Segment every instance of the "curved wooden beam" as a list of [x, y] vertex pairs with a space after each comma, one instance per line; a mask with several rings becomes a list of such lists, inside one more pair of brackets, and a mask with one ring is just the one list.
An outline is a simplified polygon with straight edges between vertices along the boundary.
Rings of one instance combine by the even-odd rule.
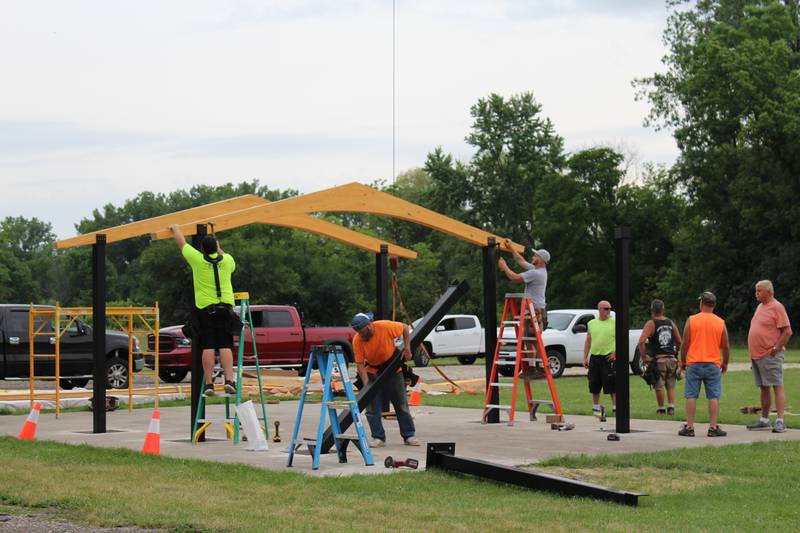
[[[503, 239], [496, 235], [468, 225], [394, 196], [371, 188], [359, 183], [351, 183], [344, 185], [267, 204], [209, 217], [180, 226], [185, 235], [194, 235], [197, 223], [213, 223], [217, 232], [253, 223], [257, 223], [288, 215], [296, 215], [320, 212], [356, 212], [387, 216], [408, 221], [425, 226], [479, 246], [485, 246], [489, 237], [494, 237], [501, 249], [505, 249]], [[162, 239], [172, 236], [168, 228], [153, 233], [153, 239]], [[514, 243], [513, 248], [520, 252], [524, 252], [524, 246]]]
[[[382, 244], [388, 244], [388, 254], [407, 259], [416, 259], [418, 254], [414, 251], [344, 227], [309, 215], [287, 215], [263, 220], [258, 223], [298, 229], [325, 236], [351, 246], [367, 251], [378, 253]], [[215, 227], [215, 232], [220, 230]]]
[[227, 213], [265, 204], [266, 200], [258, 196], [249, 194], [209, 204], [122, 225], [88, 233], [65, 239], [60, 240], [55, 243], [56, 248], [61, 249], [86, 245], [94, 244], [96, 234], [106, 234], [106, 242], [110, 243], [149, 234], [174, 224], [186, 224], [196, 220], [215, 216], [223, 213]]

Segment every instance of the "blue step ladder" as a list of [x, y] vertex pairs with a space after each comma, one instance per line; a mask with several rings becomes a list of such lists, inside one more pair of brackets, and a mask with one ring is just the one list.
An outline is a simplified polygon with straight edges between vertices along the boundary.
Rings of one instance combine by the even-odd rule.
[[[330, 419], [330, 424], [334, 438], [334, 442], [340, 463], [347, 463], [346, 451], [349, 442], [353, 441], [362, 455], [367, 466], [372, 466], [374, 463], [370, 448], [349, 374], [346, 359], [340, 346], [324, 345], [316, 345], [311, 347], [297, 414], [290, 446], [287, 467], [291, 467], [295, 455], [312, 455], [312, 469], [316, 471], [319, 467], [322, 447], [317, 444], [322, 442], [326, 426], [326, 417]], [[307, 395], [319, 391], [309, 389], [309, 381], [314, 365], [318, 368], [322, 378], [322, 395], [321, 410], [316, 439], [306, 439], [298, 444], [298, 435]], [[356, 435], [346, 435], [342, 433], [339, 423], [337, 409], [346, 409], [350, 411], [356, 430]], [[345, 400], [334, 400], [333, 379], [340, 379], [345, 393]], [[307, 450], [300, 450], [305, 443]], [[338, 371], [338, 376], [334, 376], [334, 369]]]
[[[201, 435], [208, 429], [212, 422], [222, 422], [226, 431], [226, 437], [233, 440], [233, 444], [238, 444], [240, 426], [237, 413], [235, 408], [232, 417], [231, 412], [230, 399], [235, 397], [235, 406], [242, 404], [242, 377], [244, 368], [244, 347], [247, 341], [246, 334], [248, 330], [255, 360], [254, 367], [257, 375], [262, 415], [259, 419], [264, 431], [265, 437], [268, 441], [267, 417], [265, 406], [265, 401], [254, 329], [249, 300], [249, 293], [245, 292], [234, 293], [234, 299], [240, 302], [239, 316], [243, 325], [239, 336], [237, 360], [236, 389], [236, 394], [220, 393], [215, 391], [214, 397], [221, 397], [225, 399], [225, 417], [221, 418], [200, 417], [205, 403], [205, 395], [201, 394], [198, 404], [197, 415], [193, 424], [192, 437], [192, 443], [197, 444]], [[205, 385], [205, 371], [201, 382]]]

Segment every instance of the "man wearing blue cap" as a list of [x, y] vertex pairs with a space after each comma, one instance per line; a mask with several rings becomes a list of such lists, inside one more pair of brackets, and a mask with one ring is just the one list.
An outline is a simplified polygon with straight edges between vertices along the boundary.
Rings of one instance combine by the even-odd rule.
[[[356, 313], [350, 324], [357, 333], [352, 342], [358, 374], [363, 383], [373, 383], [379, 374], [396, 353], [396, 339], [403, 338], [402, 358], [407, 361], [411, 359], [409, 328], [403, 323], [387, 320], [373, 321], [373, 313]], [[405, 380], [399, 367], [398, 371], [384, 381], [381, 389], [367, 408], [367, 417], [373, 439], [369, 444], [374, 448], [385, 446], [386, 436], [382, 423], [382, 396], [385, 395], [394, 406], [401, 434], [406, 445], [419, 446], [420, 442], [415, 436], [415, 427], [407, 401]]]

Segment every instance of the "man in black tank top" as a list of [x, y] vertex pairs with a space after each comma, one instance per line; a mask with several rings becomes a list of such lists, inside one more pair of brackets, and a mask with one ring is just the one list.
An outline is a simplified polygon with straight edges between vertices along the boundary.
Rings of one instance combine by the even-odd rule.
[[[654, 386], [658, 405], [657, 414], [663, 414], [674, 415], [675, 392], [678, 373], [678, 355], [681, 343], [681, 337], [678, 329], [672, 321], [664, 315], [665, 307], [663, 301], [656, 299], [651, 302], [650, 308], [652, 319], [645, 324], [639, 340], [639, 352], [646, 364], [655, 364], [658, 371], [658, 380]], [[668, 408], [664, 408], [664, 389], [666, 385], [668, 400]]]

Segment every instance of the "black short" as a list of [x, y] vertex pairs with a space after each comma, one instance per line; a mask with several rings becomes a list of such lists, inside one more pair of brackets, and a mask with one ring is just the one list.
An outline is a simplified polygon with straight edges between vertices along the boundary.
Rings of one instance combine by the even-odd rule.
[[615, 393], [615, 361], [609, 361], [608, 356], [591, 355], [589, 360], [588, 377], [589, 390], [591, 394], [599, 394], [601, 391], [606, 394]]
[[198, 310], [198, 314], [200, 330], [199, 334], [201, 349], [205, 350], [210, 349], [233, 349], [233, 336], [230, 332], [229, 324], [230, 320], [230, 311], [218, 305]]

